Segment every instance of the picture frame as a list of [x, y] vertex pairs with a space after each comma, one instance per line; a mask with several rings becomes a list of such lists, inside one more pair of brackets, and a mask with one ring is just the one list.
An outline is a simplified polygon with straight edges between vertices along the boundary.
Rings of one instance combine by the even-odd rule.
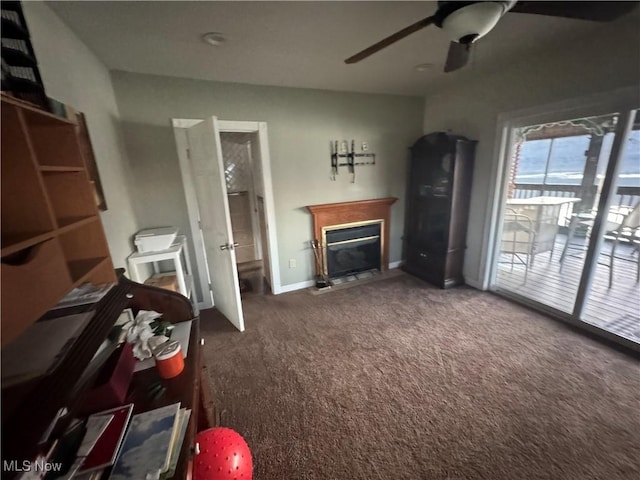
[[86, 121], [85, 115], [80, 112], [76, 112], [76, 116], [78, 133], [82, 155], [84, 159], [87, 171], [93, 190], [94, 199], [99, 210], [104, 212], [108, 209], [97, 165], [95, 158], [91, 141]]

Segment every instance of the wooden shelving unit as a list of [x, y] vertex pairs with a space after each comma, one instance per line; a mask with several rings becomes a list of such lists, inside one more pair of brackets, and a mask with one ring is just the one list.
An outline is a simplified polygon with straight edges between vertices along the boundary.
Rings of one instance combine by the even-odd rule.
[[1, 254], [1, 272], [3, 283], [1, 292], [2, 346], [11, 341], [53, 306], [72, 288], [86, 282], [98, 284], [116, 281], [108, 248], [78, 138], [78, 129], [75, 123], [40, 110], [23, 102], [3, 95], [2, 99], [1, 226], [2, 235]]
[[27, 23], [23, 13], [20, 1], [3, 0], [1, 26], [2, 46], [1, 50], [2, 60], [2, 92], [9, 92], [16, 97], [27, 100], [43, 107], [47, 107], [47, 98], [42, 79], [40, 75], [36, 56], [31, 41]]
[[[1, 229], [1, 337], [3, 354], [10, 355], [12, 344], [22, 333], [27, 340], [30, 333], [24, 331], [35, 322], [46, 322], [61, 311], [46, 313], [71, 289], [87, 282], [95, 284], [116, 283], [98, 303], [71, 308], [62, 315], [84, 312], [92, 314], [87, 324], [58, 354], [55, 361], [46, 372], [17, 383], [6, 382], [2, 389], [2, 430], [3, 461], [15, 461], [20, 466], [25, 459], [34, 459], [39, 452], [50, 451], [73, 419], [79, 417], [86, 393], [94, 384], [104, 358], [95, 358], [96, 352], [125, 308], [132, 308], [135, 315], [141, 309], [163, 312], [163, 320], [174, 322], [194, 319], [184, 372], [174, 379], [163, 380], [167, 392], [159, 399], [149, 399], [146, 387], [151, 382], [161, 381], [155, 368], [135, 374], [126, 402], [135, 402], [136, 413], [179, 401], [192, 412], [174, 478], [191, 478], [196, 431], [212, 426], [205, 420], [212, 415], [199, 413], [200, 406], [207, 406], [200, 387], [202, 372], [200, 348], [199, 323], [190, 301], [180, 294], [116, 278], [96, 204], [97, 200], [85, 164], [88, 155], [80, 127], [69, 121], [38, 110], [17, 100], [2, 96]], [[3, 471], [3, 478], [18, 478], [19, 472]], [[54, 420], [63, 406], [70, 414]]]

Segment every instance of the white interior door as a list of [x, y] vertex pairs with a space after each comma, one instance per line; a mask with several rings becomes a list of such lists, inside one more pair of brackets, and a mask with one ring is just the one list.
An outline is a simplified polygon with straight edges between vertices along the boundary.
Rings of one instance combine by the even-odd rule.
[[202, 232], [215, 306], [238, 330], [244, 331], [244, 324], [230, 215], [229, 210], [222, 154], [220, 144], [220, 134], [216, 116], [206, 119], [187, 130], [187, 135], [189, 146], [189, 157], [198, 204]]

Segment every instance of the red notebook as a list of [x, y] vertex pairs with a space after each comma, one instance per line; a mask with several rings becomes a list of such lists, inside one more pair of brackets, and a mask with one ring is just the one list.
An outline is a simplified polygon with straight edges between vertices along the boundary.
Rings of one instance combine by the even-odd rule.
[[127, 429], [133, 408], [133, 404], [129, 404], [124, 406], [108, 410], [93, 415], [112, 415], [114, 416], [78, 470], [78, 474], [108, 467], [114, 464]]

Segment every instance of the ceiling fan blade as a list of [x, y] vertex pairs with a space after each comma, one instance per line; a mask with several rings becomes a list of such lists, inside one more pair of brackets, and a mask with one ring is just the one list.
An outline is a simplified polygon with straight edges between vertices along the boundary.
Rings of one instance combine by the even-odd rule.
[[629, 12], [638, 6], [639, 2], [635, 1], [519, 1], [511, 8], [510, 12], [533, 14], [562, 17], [575, 19], [606, 22], [614, 20], [623, 15]]
[[350, 64], [358, 62], [379, 51], [404, 38], [411, 34], [428, 26], [434, 22], [434, 17], [430, 16], [403, 29], [391, 35], [345, 60], [345, 63]]
[[457, 70], [465, 66], [468, 62], [470, 55], [471, 44], [464, 44], [456, 42], [450, 42], [450, 45], [444, 71], [447, 73]]

